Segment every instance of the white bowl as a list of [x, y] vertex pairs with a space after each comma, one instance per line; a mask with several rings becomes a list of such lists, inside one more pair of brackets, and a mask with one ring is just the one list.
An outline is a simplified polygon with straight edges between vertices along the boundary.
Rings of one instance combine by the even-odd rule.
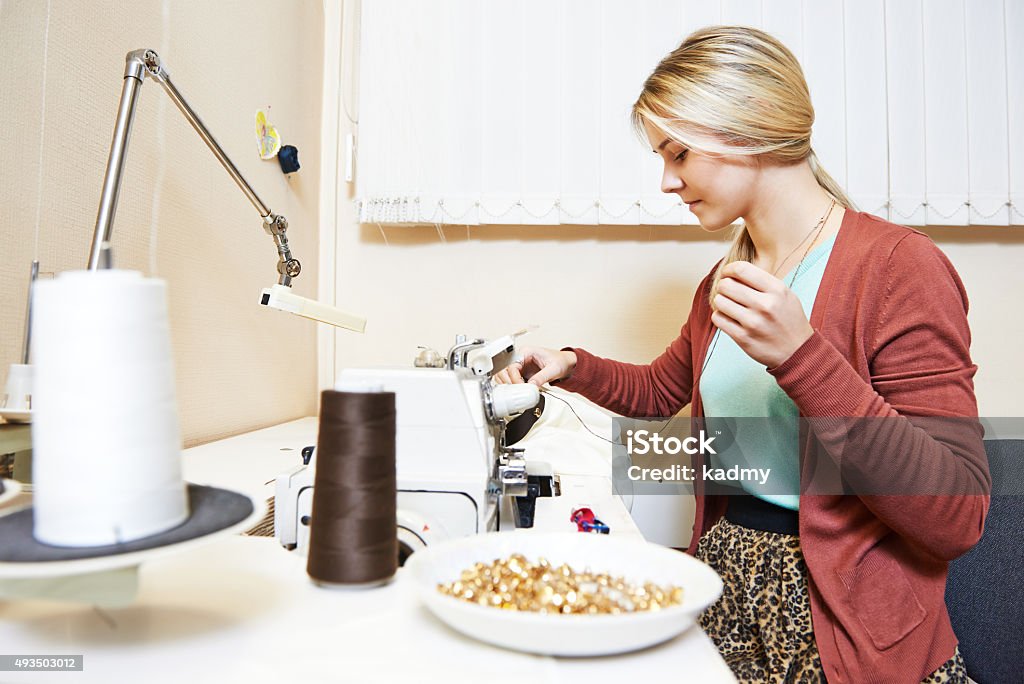
[[[722, 581], [714, 570], [687, 554], [633, 538], [580, 533], [545, 534], [521, 531], [492, 533], [467, 537], [430, 546], [413, 554], [405, 566], [415, 581], [420, 598], [439, 619], [463, 634], [505, 648], [539, 654], [565, 656], [589, 656], [615, 654], [645, 648], [672, 638], [692, 626], [700, 613], [721, 595]], [[518, 552], [534, 563], [542, 557], [554, 564], [566, 563], [579, 572], [587, 570], [621, 576], [633, 583], [652, 582], [662, 586], [673, 585], [683, 587], [683, 603], [656, 611], [599, 615], [557, 614], [511, 611], [475, 604], [439, 593], [436, 585], [457, 580], [463, 570], [478, 562], [488, 563]]]

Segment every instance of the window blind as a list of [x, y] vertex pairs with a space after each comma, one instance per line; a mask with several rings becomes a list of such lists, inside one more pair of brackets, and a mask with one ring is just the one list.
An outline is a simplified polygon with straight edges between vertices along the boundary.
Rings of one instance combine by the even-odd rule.
[[461, 224], [697, 224], [677, 197], [659, 192], [661, 162], [630, 129], [629, 108], [654, 65], [693, 30], [711, 24], [741, 24], [765, 29], [781, 39], [801, 61], [817, 113], [812, 145], [825, 167], [847, 189], [859, 208], [896, 222], [913, 225], [1019, 225], [1024, 217], [1024, 0], [646, 0], [642, 2], [575, 0], [521, 0], [504, 4], [471, 0], [372, 0], [361, 10], [356, 192], [361, 222]]

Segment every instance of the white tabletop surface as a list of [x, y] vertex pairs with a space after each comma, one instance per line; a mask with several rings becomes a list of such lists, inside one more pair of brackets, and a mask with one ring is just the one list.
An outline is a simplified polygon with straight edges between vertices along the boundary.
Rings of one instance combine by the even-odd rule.
[[[0, 682], [220, 682], [569, 682], [620, 684], [631, 681], [734, 682], [732, 675], [706, 635], [695, 627], [665, 644], [634, 653], [600, 658], [556, 658], [527, 655], [490, 646], [454, 632], [435, 618], [415, 599], [412, 583], [401, 571], [390, 585], [363, 591], [321, 589], [307, 580], [304, 557], [284, 550], [271, 538], [228, 537], [141, 565], [137, 600], [126, 608], [102, 609], [77, 604], [35, 600], [0, 603], [0, 653], [16, 655], [85, 655], [82, 673], [0, 672]], [[300, 447], [315, 443], [315, 419], [305, 419], [187, 450], [183, 470], [188, 481], [237, 488], [261, 497], [273, 494], [268, 479], [300, 462]], [[607, 507], [609, 518], [621, 518], [597, 482], [589, 495]], [[621, 521], [622, 532], [631, 534], [635, 531]], [[594, 476], [582, 476], [581, 488]]]

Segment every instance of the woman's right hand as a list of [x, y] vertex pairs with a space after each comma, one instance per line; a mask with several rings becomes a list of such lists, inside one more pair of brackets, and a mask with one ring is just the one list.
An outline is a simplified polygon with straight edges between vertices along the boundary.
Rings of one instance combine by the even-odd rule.
[[541, 387], [546, 383], [570, 377], [574, 371], [577, 360], [576, 354], [571, 351], [565, 351], [536, 347], [522, 347], [517, 350], [517, 360], [494, 376], [495, 383], [504, 384], [511, 384], [528, 382]]

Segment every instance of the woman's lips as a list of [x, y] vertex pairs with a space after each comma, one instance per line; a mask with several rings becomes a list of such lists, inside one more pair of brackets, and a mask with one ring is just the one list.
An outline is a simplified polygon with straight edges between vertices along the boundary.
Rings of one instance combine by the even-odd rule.
[[696, 200], [689, 202], [685, 202], [689, 209], [692, 209], [696, 205], [700, 203], [700, 200]]

